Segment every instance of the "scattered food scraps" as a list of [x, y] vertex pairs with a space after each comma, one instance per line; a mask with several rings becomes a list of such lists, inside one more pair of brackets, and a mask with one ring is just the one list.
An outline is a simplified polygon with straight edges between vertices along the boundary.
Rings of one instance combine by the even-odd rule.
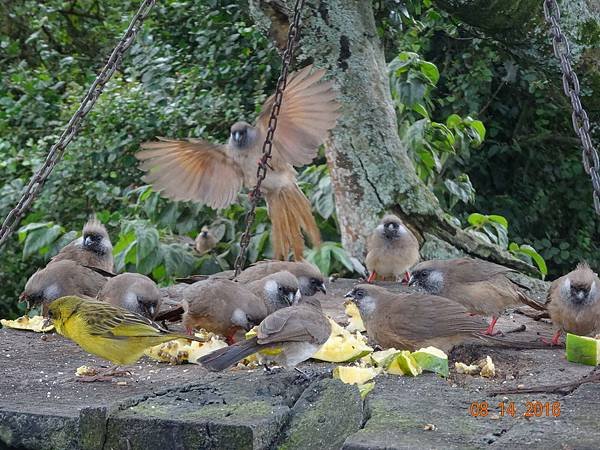
[[0, 322], [3, 327], [38, 332], [48, 332], [53, 330], [54, 326], [51, 324], [45, 327], [43, 326], [46, 319], [43, 317], [38, 315], [31, 317], [27, 316], [23, 316], [13, 320], [1, 319]]

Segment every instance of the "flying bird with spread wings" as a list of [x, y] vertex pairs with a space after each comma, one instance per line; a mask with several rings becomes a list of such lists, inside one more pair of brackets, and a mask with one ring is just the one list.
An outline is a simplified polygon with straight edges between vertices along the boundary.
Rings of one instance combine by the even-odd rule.
[[[275, 259], [287, 259], [291, 249], [296, 260], [302, 259], [304, 244], [303, 231], [314, 245], [320, 245], [320, 234], [311, 210], [310, 202], [298, 187], [296, 179], [297, 171], [293, 168], [311, 163], [328, 133], [335, 125], [339, 112], [332, 81], [322, 81], [325, 70], [312, 71], [312, 64], [290, 75], [284, 93], [273, 141], [271, 168], [261, 186], [265, 196], [272, 225], [271, 239]], [[176, 140], [161, 138], [157, 141], [142, 144], [142, 150], [135, 155], [141, 161], [140, 168], [147, 172], [143, 179], [168, 198], [179, 201], [195, 201], [217, 209], [226, 207], [236, 201], [238, 192], [244, 187], [251, 189], [256, 183], [257, 164], [262, 156], [262, 148], [268, 129], [270, 115], [275, 99], [272, 95], [266, 101], [254, 126], [242, 121], [232, 124], [228, 144], [216, 144], [200, 139]]]

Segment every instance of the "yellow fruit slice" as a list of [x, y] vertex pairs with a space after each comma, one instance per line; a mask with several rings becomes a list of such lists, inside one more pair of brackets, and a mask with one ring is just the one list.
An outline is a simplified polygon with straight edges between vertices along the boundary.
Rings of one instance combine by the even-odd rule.
[[431, 347], [422, 348], [412, 353], [412, 355], [419, 366], [424, 370], [436, 373], [444, 377], [448, 377], [449, 374], [448, 359], [447, 355], [441, 350], [435, 347], [429, 346]]
[[600, 364], [600, 340], [589, 337], [580, 336], [568, 333], [566, 339], [566, 357], [568, 361], [587, 365], [596, 366]]
[[386, 368], [386, 372], [392, 374], [403, 375], [416, 376], [422, 373], [422, 369], [417, 363], [415, 359], [408, 350], [403, 350], [392, 357], [392, 360]]
[[349, 323], [346, 329], [351, 332], [358, 331], [363, 332], [367, 331], [365, 327], [359, 312], [358, 308], [355, 303], [351, 302], [346, 302], [345, 307], [345, 313], [349, 318]]
[[145, 355], [159, 362], [166, 362], [174, 365], [187, 363], [190, 346], [188, 345], [189, 341], [182, 339], [177, 339], [152, 347], [145, 351]]
[[368, 382], [370, 383], [365, 383], [358, 386], [360, 397], [364, 400], [369, 393], [373, 390], [375, 386], [375, 382]]
[[214, 351], [228, 346], [228, 344], [224, 341], [216, 338], [216, 336], [212, 336], [208, 342], [202, 343], [193, 340], [189, 346], [188, 355], [188, 362], [196, 364], [198, 359], [201, 357], [211, 353]]
[[350, 366], [337, 366], [333, 372], [333, 377], [347, 384], [355, 384], [362, 385], [374, 378], [382, 371], [378, 368], [370, 368]]
[[464, 363], [460, 362], [455, 362], [455, 369], [457, 373], [461, 374], [474, 375], [479, 374], [480, 370], [481, 370], [479, 366], [475, 364], [468, 365]]
[[393, 357], [401, 351], [394, 348], [391, 348], [386, 350], [378, 351], [372, 353], [366, 358], [369, 358], [369, 363], [378, 367], [386, 368], [392, 362]]
[[331, 327], [331, 333], [329, 338], [326, 342], [312, 358], [315, 359], [328, 362], [352, 362], [370, 353], [374, 350], [366, 344], [366, 339], [357, 331], [355, 335], [343, 328], [334, 321], [330, 319]]
[[43, 317], [38, 315], [33, 317], [25, 316], [20, 317], [15, 320], [0, 319], [0, 322], [3, 327], [38, 332], [48, 332], [53, 330], [54, 326], [51, 324], [45, 327], [43, 326], [46, 319]]
[[481, 368], [480, 372], [480, 376], [490, 378], [495, 376], [495, 366], [490, 356], [486, 356], [485, 360], [480, 363], [479, 366]]

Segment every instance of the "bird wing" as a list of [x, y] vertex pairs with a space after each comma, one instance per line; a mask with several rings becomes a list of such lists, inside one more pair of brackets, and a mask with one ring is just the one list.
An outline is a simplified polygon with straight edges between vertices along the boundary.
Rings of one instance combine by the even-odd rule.
[[257, 337], [260, 344], [264, 344], [293, 341], [306, 342], [316, 342], [321, 343], [325, 341], [330, 333], [330, 325], [326, 318], [318, 311], [311, 308], [299, 307], [288, 307], [276, 311], [265, 318], [261, 323], [258, 329]]
[[[311, 74], [312, 64], [305, 68], [290, 75], [283, 96], [281, 108], [278, 116], [277, 127], [274, 137], [274, 158], [296, 166], [308, 164], [316, 157], [319, 147], [323, 142], [328, 131], [333, 128], [339, 115], [338, 110], [339, 106], [331, 81], [320, 82], [326, 71], [318, 70]], [[275, 101], [275, 96], [271, 96], [266, 100], [261, 113], [257, 120], [256, 125], [264, 137], [268, 128], [270, 115]]]
[[462, 259], [449, 260], [446, 262], [447, 268], [446, 270], [451, 270], [454, 283], [472, 283], [486, 281], [498, 275], [506, 275], [514, 270], [508, 268], [491, 262], [469, 258], [460, 258]]
[[[453, 336], [458, 334], [482, 332], [488, 324], [480, 317], [470, 316], [463, 306], [451, 300], [442, 297], [424, 294], [412, 294], [406, 300], [394, 298], [395, 302], [389, 305], [390, 314], [386, 315], [387, 326], [379, 327], [388, 330], [393, 330], [398, 327], [402, 329], [401, 334], [414, 341], [421, 341], [426, 337], [431, 338], [447, 336]], [[418, 320], [411, 320], [411, 318], [418, 318]]]
[[154, 337], [168, 332], [151, 320], [135, 313], [129, 312], [106, 303], [89, 301], [82, 307], [89, 309], [89, 313], [85, 317], [88, 330], [91, 335], [114, 339], [121, 339], [129, 337]]
[[180, 201], [193, 201], [205, 204], [216, 209], [225, 207], [234, 202], [237, 194], [242, 187], [243, 177], [242, 169], [229, 155], [225, 146], [212, 144], [204, 140], [184, 141], [159, 138], [159, 141], [142, 143], [142, 150], [135, 155], [141, 162], [140, 169], [147, 172], [143, 179], [170, 199]]

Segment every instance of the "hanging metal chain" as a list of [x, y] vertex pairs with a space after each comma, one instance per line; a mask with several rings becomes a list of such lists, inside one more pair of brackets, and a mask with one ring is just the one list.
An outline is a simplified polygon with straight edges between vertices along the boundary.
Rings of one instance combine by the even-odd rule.
[[563, 87], [565, 94], [570, 100], [573, 111], [572, 116], [573, 128], [581, 140], [583, 149], [582, 154], [583, 165], [586, 173], [590, 176], [592, 182], [594, 207], [597, 214], [600, 215], [600, 177], [599, 173], [600, 165], [600, 159], [597, 152], [592, 143], [590, 132], [590, 122], [588, 116], [581, 103], [580, 96], [580, 87], [578, 78], [571, 65], [571, 54], [568, 42], [560, 27], [560, 11], [556, 0], [544, 0], [543, 6], [545, 18], [550, 27], [550, 32], [552, 36], [552, 43], [555, 56], [559, 60], [563, 78]]
[[269, 166], [269, 162], [272, 156], [272, 143], [283, 98], [283, 93], [286, 87], [288, 74], [299, 32], [301, 15], [305, 0], [296, 0], [294, 11], [293, 19], [290, 23], [286, 47], [282, 57], [282, 68], [277, 82], [274, 102], [270, 114], [266, 136], [262, 148], [262, 157], [258, 163], [257, 172], [257, 182], [249, 196], [250, 200], [250, 207], [245, 216], [245, 230], [240, 239], [240, 249], [235, 261], [234, 266], [235, 272], [234, 279], [239, 275], [245, 263], [247, 250], [250, 242], [251, 234], [251, 228], [255, 219], [255, 211], [258, 203], [262, 195], [260, 188], [262, 183], [266, 177]]
[[83, 120], [92, 108], [105, 86], [120, 64], [124, 55], [132, 44], [144, 20], [154, 5], [156, 0], [144, 0], [129, 25], [128, 29], [112, 52], [106, 64], [91, 86], [56, 143], [52, 146], [42, 166], [35, 172], [17, 204], [9, 213], [0, 228], [0, 247], [4, 244], [41, 190], [44, 184], [54, 168], [61, 158], [67, 146], [75, 136], [80, 128]]

